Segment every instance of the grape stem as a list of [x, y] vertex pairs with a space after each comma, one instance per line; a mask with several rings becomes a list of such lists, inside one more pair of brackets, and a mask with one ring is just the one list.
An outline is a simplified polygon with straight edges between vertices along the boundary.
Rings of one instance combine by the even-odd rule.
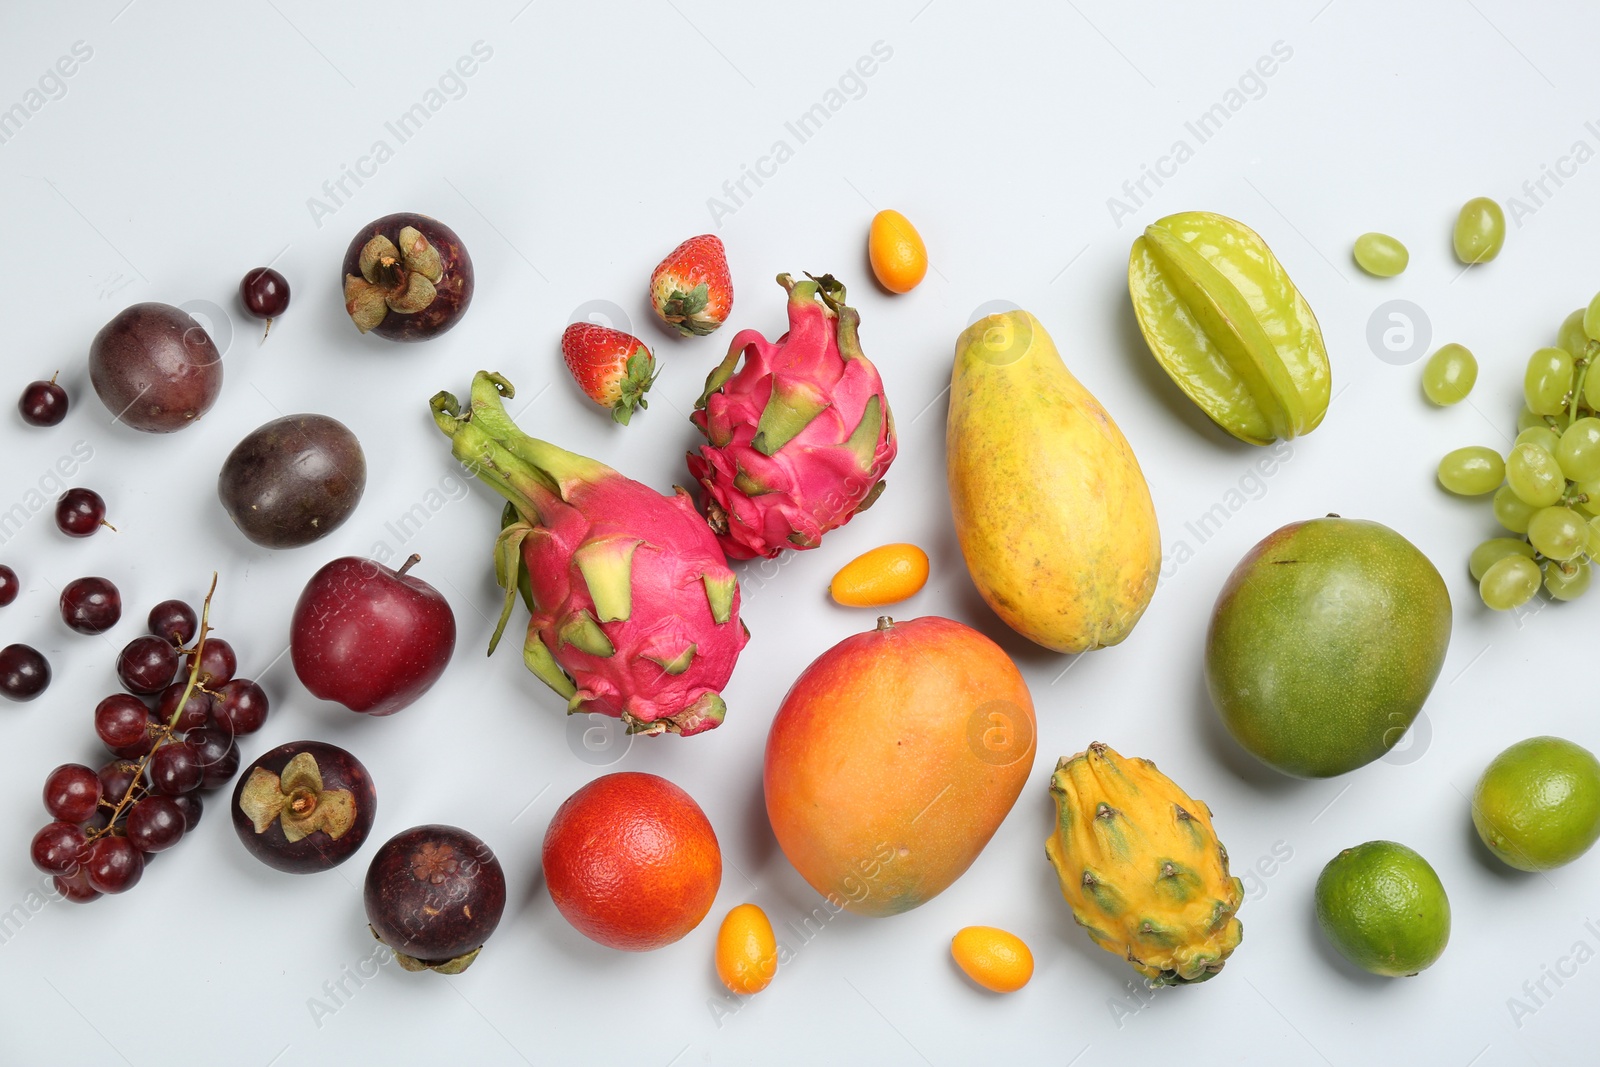
[[124, 796], [115, 804], [110, 818], [105, 827], [90, 831], [85, 836], [87, 841], [91, 842], [108, 833], [114, 832], [126, 808], [136, 800], [135, 795], [142, 787], [146, 769], [155, 752], [171, 740], [179, 719], [195, 689], [201, 687], [198, 680], [206, 638], [211, 629], [209, 625], [209, 612], [219, 576], [214, 572], [203, 606], [195, 645], [192, 650], [192, 661], [185, 690], [168, 722], [159, 728], [158, 735], [149, 752], [143, 756]]

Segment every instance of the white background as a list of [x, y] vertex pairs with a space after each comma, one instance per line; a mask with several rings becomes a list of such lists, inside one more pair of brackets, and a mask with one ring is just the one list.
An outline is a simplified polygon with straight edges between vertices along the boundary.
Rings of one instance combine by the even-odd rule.
[[[0, 416], [0, 507], [10, 507], [78, 440], [95, 449], [76, 481], [104, 492], [120, 532], [69, 542], [42, 512], [0, 552], [23, 576], [23, 597], [0, 613], [0, 639], [40, 646], [57, 672], [45, 698], [0, 709], [0, 911], [25, 902], [40, 880], [25, 859], [44, 773], [64, 760], [100, 761], [89, 711], [114, 684], [113, 657], [157, 599], [198, 596], [218, 571], [217, 623], [273, 697], [273, 717], [244, 753], [309, 736], [348, 746], [371, 768], [381, 799], [371, 843], [341, 869], [302, 878], [275, 873], [245, 854], [216, 798], [199, 828], [126, 896], [34, 912], [0, 944], [0, 1059], [7, 1063], [256, 1064], [415, 1062], [839, 1063], [1362, 1062], [1375, 1057], [1458, 1065], [1588, 1063], [1600, 964], [1588, 962], [1533, 1001], [1522, 989], [1576, 949], [1600, 950], [1595, 855], [1543, 877], [1500, 869], [1475, 841], [1465, 798], [1488, 759], [1521, 737], [1554, 732], [1594, 748], [1592, 602], [1493, 616], [1476, 601], [1464, 558], [1494, 527], [1485, 502], [1448, 499], [1432, 483], [1436, 456], [1463, 443], [1506, 445], [1526, 355], [1600, 285], [1592, 254], [1600, 163], [1580, 167], [1537, 206], [1520, 187], [1596, 134], [1595, 13], [1585, 5], [1332, 1], [1214, 5], [880, 3], [875, 5], [384, 3], [97, 1], [85, 4], [8, 3], [0, 14], [0, 108], [16, 103], [79, 40], [94, 54], [0, 151], [3, 396], [59, 368], [75, 404], [64, 426], [44, 432]], [[500, 501], [482, 485], [459, 491], [404, 544], [385, 528], [457, 473], [425, 407], [430, 394], [498, 368], [519, 386], [524, 427], [666, 489], [697, 437], [684, 416], [734, 328], [783, 329], [779, 271], [834, 271], [847, 281], [898, 416], [901, 447], [883, 502], [813, 551], [744, 574], [745, 615], [755, 636], [728, 690], [725, 727], [591, 755], [512, 648], [482, 656], [498, 600], [489, 557]], [[898, 539], [924, 544], [935, 561], [929, 586], [896, 615], [953, 615], [1000, 639], [1028, 676], [1039, 711], [1039, 758], [1019, 803], [968, 875], [915, 913], [884, 920], [840, 916], [806, 943], [790, 927], [820, 902], [778, 852], [762, 811], [759, 768], [767, 725], [788, 683], [822, 650], [873, 621], [826, 600], [826, 580], [859, 551]], [[943, 488], [943, 400], [954, 336], [992, 299], [1030, 308], [1130, 438], [1152, 485], [1168, 554], [1185, 541], [1194, 557], [1167, 570], [1148, 613], [1125, 645], [1069, 660], [1013, 638], [978, 601], [956, 551]], [[1202, 638], [1213, 597], [1241, 553], [1276, 526], [1330, 511], [1389, 523], [1436, 560], [1455, 600], [1455, 636], [1423, 722], [1390, 758], [1333, 781], [1295, 782], [1258, 766], [1221, 732], [1200, 682]], [[1245, 219], [1274, 247], [1322, 320], [1338, 393], [1325, 423], [1263, 481], [1250, 480], [1262, 452], [1224, 437], [1165, 379], [1138, 339], [1124, 288], [1128, 242], [1151, 219], [1198, 207]], [[1244, 943], [1215, 982], [1136, 999], [1126, 967], [1075, 929], [1043, 854], [1054, 760], [1098, 739], [1151, 759], [1206, 802], [1248, 888]], [[589, 944], [557, 915], [538, 877], [538, 843], [556, 806], [606, 763], [668, 775], [701, 801], [721, 840], [727, 871], [711, 918], [678, 945], [640, 957]], [[368, 720], [308, 697], [281, 656], [295, 596], [320, 564], [379, 544], [424, 555], [419, 573], [449, 597], [461, 626], [455, 661], [437, 689], [395, 718]], [[311, 1000], [373, 953], [357, 888], [375, 845], [408, 826], [436, 820], [471, 828], [500, 854], [511, 885], [507, 916], [479, 962], [457, 979], [385, 968], [339, 1003]], [[215, 500], [214, 475], [231, 445], [262, 421], [297, 410], [331, 413], [359, 433], [371, 466], [366, 499], [346, 526], [317, 546], [273, 554], [235, 533]], [[86, 384], [85, 351], [102, 322], [136, 300], [207, 301], [229, 309], [226, 389], [202, 424], [170, 438], [114, 427]], [[1452, 896], [1454, 936], [1441, 962], [1418, 978], [1389, 982], [1355, 972], [1320, 942], [1310, 904], [1316, 873], [1338, 849], [1377, 837], [1403, 840], [1431, 860]], [[456, 227], [478, 265], [476, 302], [460, 327], [434, 343], [406, 347], [359, 336], [341, 312], [338, 261], [359, 225], [393, 210], [422, 210]], [[582, 399], [559, 364], [557, 336], [575, 310], [592, 300], [619, 304], [664, 365], [648, 410], [624, 430]], [[681, 342], [655, 327], [643, 296], [649, 270], [678, 240], [711, 229], [726, 241], [737, 293], [732, 323], [713, 338]], [[1471, 404], [1436, 411], [1419, 396], [1418, 367], [1381, 362], [1367, 342], [1367, 319], [1388, 299], [1414, 301], [1437, 343], [1463, 341], [1483, 366]], [[763, 905], [796, 955], [767, 990], [730, 1016], [710, 963], [716, 922], [746, 899]], [[977, 991], [950, 963], [948, 938], [971, 922], [1005, 926], [1028, 940], [1039, 964], [1031, 986], [1005, 999]], [[913, 294], [891, 298], [869, 282], [863, 249], [868, 218], [893, 205], [925, 235], [934, 269]], [[1498, 261], [1462, 274], [1448, 247], [1455, 208], [1474, 194], [1528, 202]], [[56, 617], [56, 589], [80, 574], [106, 574], [122, 587], [128, 618], [103, 640], [70, 634]], [[294, 285], [294, 304], [264, 345], [233, 302], [240, 275], [273, 260]], [[405, 145], [385, 130], [481, 40], [493, 54]], [[804, 145], [786, 129], [880, 41], [893, 52]], [[1219, 102], [1277, 41], [1293, 51], [1204, 145], [1183, 125]], [[1407, 241], [1411, 268], [1391, 282], [1361, 276], [1348, 257], [1353, 237], [1376, 228]], [[1106, 202], [1182, 138], [1195, 153], [1117, 225]], [[383, 138], [395, 155], [318, 220], [307, 202]], [[782, 138], [792, 156], [715, 220], [708, 202]], [[1244, 481], [1224, 524], [1203, 543], [1185, 528]]]

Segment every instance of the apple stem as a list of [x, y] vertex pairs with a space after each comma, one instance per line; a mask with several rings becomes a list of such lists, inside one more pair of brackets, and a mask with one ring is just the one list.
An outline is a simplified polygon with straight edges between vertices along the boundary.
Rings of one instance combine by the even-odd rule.
[[415, 565], [420, 562], [421, 558], [419, 554], [413, 553], [397, 571], [397, 575], [403, 576]]

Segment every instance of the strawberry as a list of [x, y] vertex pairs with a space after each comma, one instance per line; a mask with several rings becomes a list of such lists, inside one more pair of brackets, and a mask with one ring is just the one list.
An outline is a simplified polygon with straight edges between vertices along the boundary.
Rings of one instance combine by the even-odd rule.
[[678, 246], [655, 268], [650, 281], [651, 302], [658, 316], [684, 336], [709, 334], [724, 322], [731, 311], [733, 292], [723, 244], [716, 236], [707, 234], [690, 238]]
[[654, 356], [642, 342], [627, 333], [588, 322], [577, 322], [568, 326], [562, 336], [561, 346], [564, 360], [578, 384], [589, 397], [602, 406], [610, 407], [616, 422], [627, 425], [635, 407], [648, 408], [645, 394], [653, 383], [655, 370]]

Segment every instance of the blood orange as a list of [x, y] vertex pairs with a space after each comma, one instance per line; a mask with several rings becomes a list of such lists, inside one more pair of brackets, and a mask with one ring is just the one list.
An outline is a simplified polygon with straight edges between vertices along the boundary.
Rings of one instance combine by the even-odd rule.
[[579, 931], [598, 943], [626, 951], [648, 951], [673, 943], [695, 928], [709, 912], [721, 882], [722, 866], [718, 841], [703, 811], [686, 792], [666, 779], [649, 773], [621, 772], [600, 777], [569, 796], [554, 816], [544, 838], [542, 859], [546, 885], [560, 913]]

